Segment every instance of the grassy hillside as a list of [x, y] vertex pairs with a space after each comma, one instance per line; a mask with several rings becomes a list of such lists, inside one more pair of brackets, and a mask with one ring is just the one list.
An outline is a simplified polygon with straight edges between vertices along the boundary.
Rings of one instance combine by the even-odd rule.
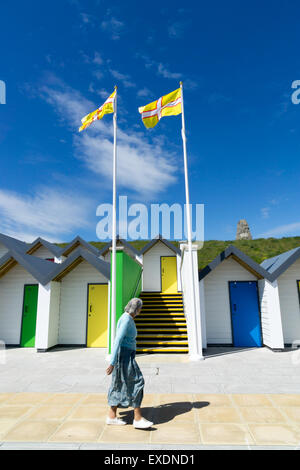
[[285, 237], [280, 239], [276, 238], [263, 238], [251, 240], [226, 241], [212, 240], [205, 242], [203, 248], [198, 253], [198, 260], [200, 270], [210, 262], [222, 251], [228, 246], [232, 244], [249, 256], [255, 261], [260, 264], [264, 259], [270, 258], [284, 252], [300, 246], [300, 237]]
[[[257, 262], [260, 263], [265, 259], [272, 257], [284, 252], [300, 246], [300, 236], [298, 237], [270, 238], [263, 238], [251, 240], [226, 241], [214, 240], [205, 241], [203, 248], [198, 251], [198, 260], [200, 269], [204, 268], [209, 263], [222, 251], [229, 245], [234, 245]], [[140, 249], [149, 241], [139, 240], [138, 241], [130, 242], [135, 248]], [[100, 249], [106, 244], [102, 242], [89, 242], [93, 245]], [[67, 242], [63, 244], [59, 244], [59, 246], [66, 246]], [[178, 246], [178, 241], [173, 243]]]

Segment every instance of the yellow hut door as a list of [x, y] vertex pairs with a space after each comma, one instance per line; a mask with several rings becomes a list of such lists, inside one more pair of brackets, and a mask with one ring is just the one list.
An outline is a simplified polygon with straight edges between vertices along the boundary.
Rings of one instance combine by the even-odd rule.
[[169, 294], [176, 293], [178, 292], [177, 287], [177, 266], [176, 257], [161, 257], [161, 289], [162, 293]]
[[90, 284], [88, 287], [88, 314], [87, 337], [87, 347], [107, 347], [107, 339], [108, 317], [108, 284]]

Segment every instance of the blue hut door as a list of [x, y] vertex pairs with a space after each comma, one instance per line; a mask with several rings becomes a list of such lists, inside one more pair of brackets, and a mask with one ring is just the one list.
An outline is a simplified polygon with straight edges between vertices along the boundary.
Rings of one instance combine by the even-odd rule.
[[234, 346], [239, 347], [262, 347], [261, 336], [261, 330], [259, 308], [258, 302], [257, 285], [257, 281], [229, 281], [230, 299], [232, 321], [233, 341]]

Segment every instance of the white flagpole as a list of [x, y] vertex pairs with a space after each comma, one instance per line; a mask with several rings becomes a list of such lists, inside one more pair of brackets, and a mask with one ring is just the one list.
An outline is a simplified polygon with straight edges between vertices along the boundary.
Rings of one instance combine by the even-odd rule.
[[[185, 181], [186, 203], [187, 226], [188, 236], [188, 241], [189, 259], [191, 280], [192, 294], [192, 302], [193, 300], [192, 310], [194, 331], [195, 345], [197, 345], [198, 341], [197, 323], [196, 314], [196, 301], [195, 297], [194, 274], [194, 269], [192, 255], [192, 239], [191, 220], [190, 211], [189, 188], [188, 175], [187, 154], [186, 143], [185, 122], [184, 109], [183, 88], [183, 84], [184, 83], [180, 82], [181, 93], [182, 121], [182, 135], [183, 145], [184, 163]], [[199, 353], [199, 351], [195, 351], [195, 354], [199, 354], [202, 356], [202, 351]]]
[[112, 262], [111, 269], [112, 271], [111, 302], [111, 351], [112, 349], [115, 336], [116, 324], [116, 182], [117, 160], [117, 86], [115, 86], [114, 110], [113, 119], [114, 136], [113, 157], [113, 210], [112, 233]]

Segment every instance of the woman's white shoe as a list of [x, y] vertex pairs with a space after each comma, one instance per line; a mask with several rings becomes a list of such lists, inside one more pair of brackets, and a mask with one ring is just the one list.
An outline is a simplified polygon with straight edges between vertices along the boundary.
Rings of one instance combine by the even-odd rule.
[[126, 425], [127, 423], [123, 420], [119, 418], [116, 418], [118, 417], [112, 419], [112, 418], [107, 417], [106, 420], [106, 424], [113, 425]]
[[141, 420], [134, 420], [133, 422], [133, 426], [136, 428], [145, 429], [151, 427], [153, 424], [153, 422], [149, 421], [144, 418], [139, 419]]

